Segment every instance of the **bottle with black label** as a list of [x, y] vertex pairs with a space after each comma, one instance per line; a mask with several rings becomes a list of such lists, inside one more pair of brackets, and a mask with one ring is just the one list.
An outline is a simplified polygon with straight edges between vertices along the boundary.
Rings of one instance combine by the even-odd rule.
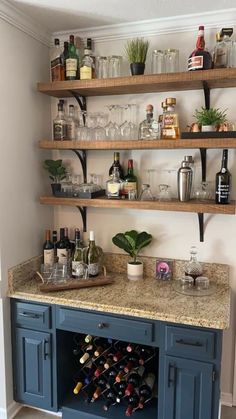
[[223, 150], [222, 161], [221, 170], [216, 174], [216, 178], [215, 197], [215, 202], [218, 204], [229, 204], [230, 202], [231, 179], [231, 175], [227, 167], [228, 163], [228, 151], [229, 150], [225, 149]]
[[45, 233], [45, 242], [43, 248], [44, 264], [53, 266], [52, 265], [54, 264], [54, 247], [52, 241], [51, 243], [50, 234], [50, 230], [46, 230]]
[[68, 260], [68, 251], [66, 245], [65, 239], [64, 228], [60, 228], [60, 239], [57, 245], [57, 252], [58, 262], [62, 264], [67, 264]]

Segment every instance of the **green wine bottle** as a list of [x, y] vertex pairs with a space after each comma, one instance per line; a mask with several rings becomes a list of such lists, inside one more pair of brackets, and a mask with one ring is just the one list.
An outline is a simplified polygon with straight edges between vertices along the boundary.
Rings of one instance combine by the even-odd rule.
[[83, 277], [84, 270], [83, 265], [83, 252], [84, 250], [81, 243], [80, 237], [80, 233], [79, 229], [75, 229], [75, 248], [74, 253], [72, 259], [72, 277], [78, 279], [82, 277]]

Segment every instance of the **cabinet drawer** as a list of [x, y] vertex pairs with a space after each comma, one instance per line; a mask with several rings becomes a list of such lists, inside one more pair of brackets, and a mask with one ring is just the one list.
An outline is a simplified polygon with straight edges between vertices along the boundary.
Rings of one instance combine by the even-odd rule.
[[151, 322], [146, 322], [126, 319], [100, 314], [95, 314], [77, 311], [77, 310], [62, 308], [58, 308], [56, 316], [57, 328], [65, 330], [70, 330], [76, 332], [86, 333], [103, 337], [107, 337], [135, 342], [136, 343], [151, 344], [154, 340], [154, 324]]
[[28, 303], [16, 302], [14, 308], [14, 313], [15, 321], [17, 326], [29, 327], [37, 330], [43, 330], [51, 328], [51, 315], [49, 306], [40, 305], [32, 303]]
[[180, 327], [166, 326], [165, 331], [165, 350], [168, 354], [173, 355], [177, 355], [183, 357], [198, 359], [213, 359], [215, 355], [215, 336], [214, 332], [189, 329]]

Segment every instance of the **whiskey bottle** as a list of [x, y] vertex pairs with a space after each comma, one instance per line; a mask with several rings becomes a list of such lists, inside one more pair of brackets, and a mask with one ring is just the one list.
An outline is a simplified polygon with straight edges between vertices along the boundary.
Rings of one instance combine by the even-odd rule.
[[57, 38], [55, 39], [54, 40], [54, 46], [51, 51], [50, 63], [51, 65], [51, 80], [52, 82], [57, 81], [61, 81], [63, 80], [63, 76], [64, 70], [63, 72], [62, 55], [62, 50], [60, 46], [60, 42], [58, 38]]
[[147, 140], [154, 140], [160, 138], [159, 126], [158, 121], [156, 121], [153, 117], [153, 107], [150, 103], [146, 108], [146, 119], [140, 123], [139, 128], [139, 134], [138, 138], [140, 139]]
[[60, 100], [58, 104], [58, 113], [56, 117], [53, 122], [53, 139], [56, 140], [66, 140], [67, 138], [67, 124], [64, 112], [64, 101], [62, 100]]
[[231, 181], [231, 175], [228, 169], [228, 150], [224, 148], [222, 156], [222, 161], [221, 170], [216, 174], [215, 189], [215, 202], [218, 204], [228, 204], [230, 203]]
[[45, 233], [45, 242], [43, 248], [43, 250], [44, 264], [53, 266], [52, 265], [54, 264], [54, 247], [52, 241], [51, 243], [50, 234], [50, 230], [46, 230]]
[[70, 35], [70, 39], [68, 51], [68, 56], [66, 59], [66, 80], [75, 80], [77, 76], [78, 61], [78, 57], [76, 52], [76, 48], [74, 42], [74, 36], [72, 35]]
[[84, 49], [84, 54], [81, 65], [80, 70], [80, 79], [83, 80], [88, 79], [92, 79], [94, 63], [93, 64], [93, 60], [90, 54], [91, 53], [89, 49], [85, 48], [87, 49]]
[[188, 60], [188, 69], [189, 71], [198, 70], [204, 70], [211, 69], [212, 67], [212, 58], [210, 53], [205, 49], [204, 30], [204, 26], [199, 26], [198, 36], [197, 40], [196, 47], [192, 53], [191, 54]]
[[120, 153], [118, 152], [114, 152], [114, 161], [109, 170], [109, 175], [110, 177], [113, 173], [113, 170], [116, 166], [118, 169], [119, 175], [121, 180], [125, 179], [124, 178], [124, 174], [123, 169], [120, 163]]
[[180, 134], [179, 121], [178, 115], [175, 111], [176, 99], [174, 98], [167, 98], [165, 102], [167, 107], [163, 115], [161, 134], [161, 138], [164, 139], [178, 139], [180, 138]]

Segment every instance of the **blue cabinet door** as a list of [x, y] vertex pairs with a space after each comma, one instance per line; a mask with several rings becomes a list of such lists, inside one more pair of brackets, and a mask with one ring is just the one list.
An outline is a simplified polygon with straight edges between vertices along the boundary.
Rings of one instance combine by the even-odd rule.
[[52, 405], [52, 393], [51, 362], [51, 358], [50, 354], [51, 350], [51, 343], [50, 334], [48, 333], [41, 332], [18, 328], [16, 328], [15, 342], [13, 355], [14, 359], [14, 366], [15, 386], [16, 392], [15, 396], [17, 401], [41, 408], [51, 409]]
[[196, 361], [167, 356], [165, 356], [164, 367], [164, 390], [163, 394], [164, 398], [163, 411], [163, 419], [212, 419], [212, 388], [213, 368], [212, 364]]

